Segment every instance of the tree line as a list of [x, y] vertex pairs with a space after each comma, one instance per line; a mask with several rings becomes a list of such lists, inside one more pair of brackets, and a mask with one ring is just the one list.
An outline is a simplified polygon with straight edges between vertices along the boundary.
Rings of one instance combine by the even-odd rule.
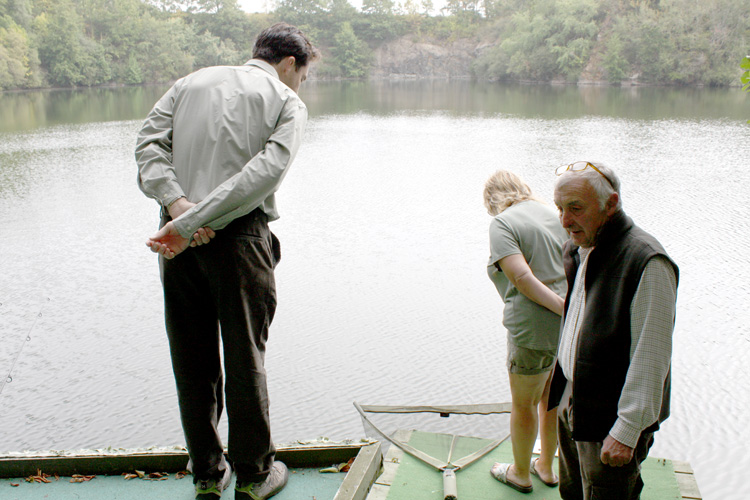
[[0, 0], [0, 89], [86, 86], [169, 82], [203, 66], [242, 63], [250, 58], [256, 34], [275, 21], [285, 21], [301, 27], [325, 55], [316, 69], [318, 77], [366, 78], [372, 63], [372, 52], [383, 44], [407, 35], [423, 41], [444, 44], [467, 39], [482, 47], [472, 64], [473, 75], [478, 79], [541, 82], [592, 79], [617, 83], [631, 79], [640, 83], [726, 86], [740, 84], [740, 60], [750, 52], [750, 4], [745, 0], [450, 0], [437, 12], [431, 0], [364, 0], [360, 11], [345, 0], [278, 0], [270, 13], [249, 14], [242, 11], [235, 0]]

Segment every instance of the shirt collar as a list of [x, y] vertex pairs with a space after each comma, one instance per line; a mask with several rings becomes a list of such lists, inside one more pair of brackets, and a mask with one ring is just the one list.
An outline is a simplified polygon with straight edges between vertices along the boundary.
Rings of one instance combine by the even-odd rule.
[[584, 261], [595, 247], [589, 247], [585, 248], [583, 247], [579, 247], [578, 250], [579, 255], [581, 259], [581, 261]]
[[278, 79], [279, 78], [278, 73], [275, 68], [271, 64], [264, 60], [255, 58], [250, 60], [245, 63], [245, 66], [254, 66], [259, 68], [267, 72], [273, 76]]

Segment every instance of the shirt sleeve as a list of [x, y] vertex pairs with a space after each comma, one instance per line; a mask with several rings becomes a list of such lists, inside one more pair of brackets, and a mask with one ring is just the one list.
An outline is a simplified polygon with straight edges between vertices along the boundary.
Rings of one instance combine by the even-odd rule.
[[188, 237], [201, 227], [209, 227], [215, 230], [220, 230], [237, 218], [249, 213], [262, 204], [269, 196], [277, 191], [297, 153], [303, 137], [307, 119], [307, 108], [296, 96], [286, 100], [278, 119], [277, 125], [262, 150], [245, 165], [242, 170], [218, 186], [201, 201], [174, 221], [175, 227], [183, 237]]
[[135, 152], [136, 161], [138, 166], [138, 186], [145, 195], [157, 200], [165, 208], [185, 194], [178, 182], [172, 162], [173, 109], [177, 84], [174, 85], [155, 105], [147, 117], [138, 135]]
[[511, 229], [505, 221], [497, 217], [492, 220], [489, 228], [490, 250], [491, 255], [489, 265], [493, 265], [503, 258], [508, 256], [522, 253], [518, 242]]
[[636, 445], [641, 432], [658, 420], [662, 402], [664, 382], [671, 366], [672, 340], [674, 325], [677, 283], [674, 270], [668, 260], [662, 257], [654, 257], [647, 264], [644, 270], [631, 306], [631, 361], [618, 406], [618, 418], [609, 434], [618, 441], [632, 448]]

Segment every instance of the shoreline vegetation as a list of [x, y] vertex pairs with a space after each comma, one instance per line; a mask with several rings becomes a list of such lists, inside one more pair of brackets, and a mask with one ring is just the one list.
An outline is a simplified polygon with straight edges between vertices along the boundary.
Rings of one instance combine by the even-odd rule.
[[531, 84], [598, 86], [657, 86], [734, 87], [743, 85], [741, 62], [750, 51], [750, 4], [745, 0], [451, 0], [437, 13], [431, 0], [363, 0], [361, 11], [345, 0], [278, 0], [272, 12], [252, 14], [241, 11], [236, 0], [0, 0], [0, 91], [63, 89], [94, 87], [110, 88], [167, 83], [205, 66], [242, 64], [250, 58], [255, 35], [273, 22], [282, 21], [299, 26], [323, 52], [323, 59], [311, 69], [311, 80], [361, 80], [466, 79]]

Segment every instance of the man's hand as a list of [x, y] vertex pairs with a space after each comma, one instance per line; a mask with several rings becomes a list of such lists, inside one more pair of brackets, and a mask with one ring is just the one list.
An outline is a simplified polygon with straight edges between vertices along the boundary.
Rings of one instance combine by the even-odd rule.
[[211, 228], [207, 227], [202, 227], [197, 230], [193, 235], [190, 244], [191, 247], [195, 247], [203, 244], [210, 243], [211, 239], [215, 237], [215, 232]]
[[[184, 197], [182, 197], [173, 202], [168, 208], [168, 213], [173, 220], [179, 217], [196, 204], [189, 201]], [[192, 236], [192, 241], [190, 241], [190, 247], [196, 247], [210, 242], [215, 236], [215, 232], [209, 227], [204, 227], [198, 229]]]
[[165, 225], [154, 235], [148, 240], [146, 244], [152, 251], [170, 260], [183, 251], [189, 246], [190, 240], [181, 236], [175, 227], [172, 220]]
[[602, 445], [601, 457], [601, 461], [605, 464], [616, 467], [620, 467], [629, 463], [633, 457], [633, 449], [623, 444], [616, 440], [609, 434], [605, 439]]

